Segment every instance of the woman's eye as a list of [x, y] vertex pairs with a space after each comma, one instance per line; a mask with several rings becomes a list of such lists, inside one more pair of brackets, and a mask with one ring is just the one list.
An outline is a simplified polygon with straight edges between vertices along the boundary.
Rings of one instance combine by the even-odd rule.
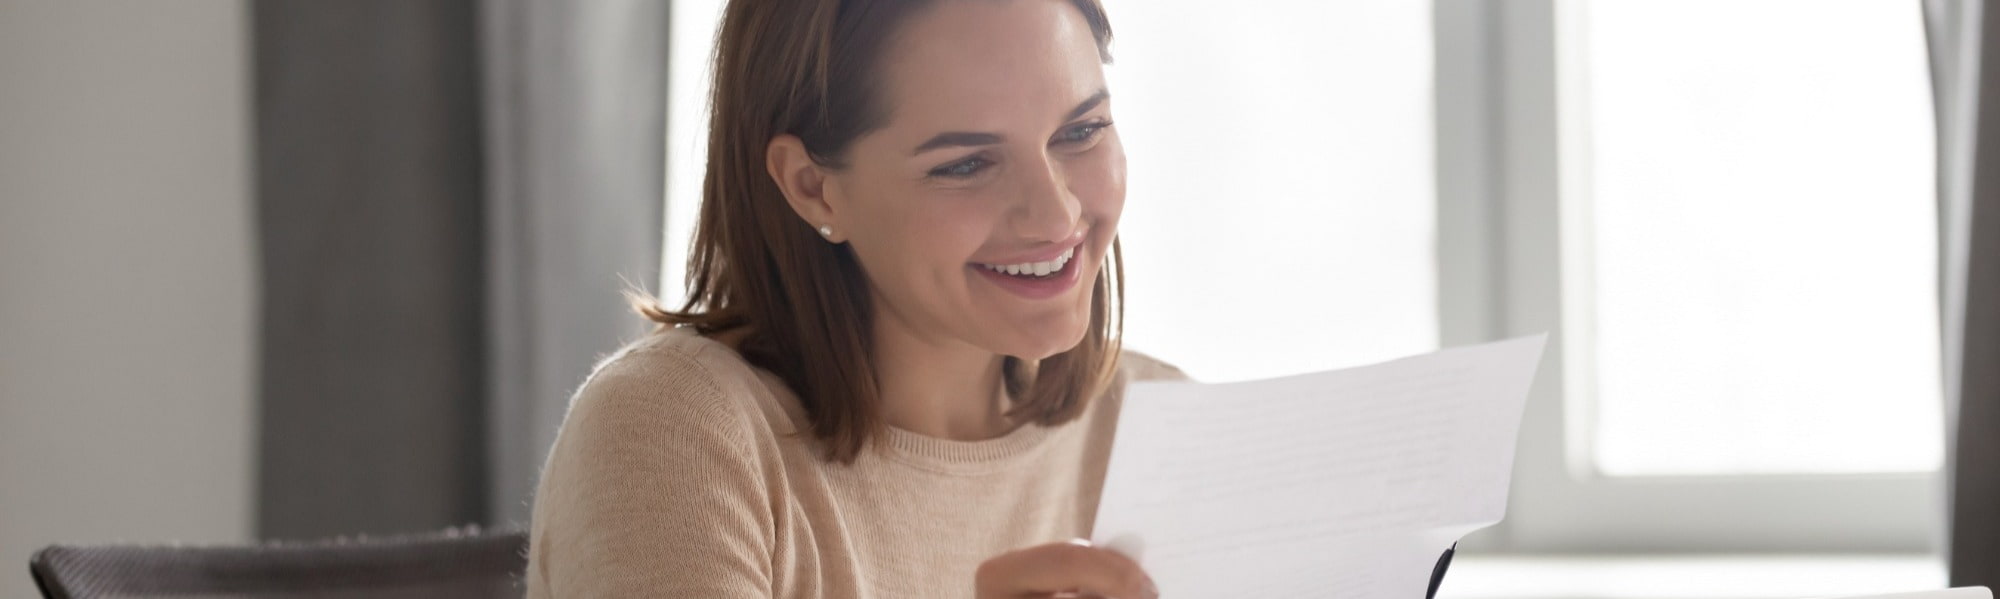
[[975, 156], [970, 158], [933, 169], [928, 174], [933, 177], [958, 178], [967, 178], [973, 176], [990, 164], [986, 159]]
[[1095, 137], [1104, 129], [1109, 126], [1110, 122], [1097, 122], [1078, 125], [1065, 130], [1059, 133], [1055, 141], [1059, 143], [1080, 143], [1087, 142]]

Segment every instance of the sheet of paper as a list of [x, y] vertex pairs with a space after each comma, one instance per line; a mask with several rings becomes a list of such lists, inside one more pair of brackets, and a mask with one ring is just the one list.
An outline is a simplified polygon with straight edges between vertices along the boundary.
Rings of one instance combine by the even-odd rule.
[[1337, 597], [1347, 599], [1423, 599], [1437, 557], [1465, 534], [1497, 522], [1504, 516], [1518, 430], [1525, 401], [1546, 338], [1540, 335], [1437, 352], [1371, 366], [1242, 383], [1136, 383], [1127, 388], [1092, 540], [1137, 558], [1167, 597]]

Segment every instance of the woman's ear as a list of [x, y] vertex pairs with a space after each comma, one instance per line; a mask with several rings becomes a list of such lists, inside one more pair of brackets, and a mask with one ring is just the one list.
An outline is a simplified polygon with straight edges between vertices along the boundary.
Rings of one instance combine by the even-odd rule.
[[795, 213], [830, 242], [839, 243], [843, 238], [843, 230], [833, 203], [829, 202], [826, 192], [827, 175], [823, 167], [816, 163], [804, 147], [801, 139], [791, 133], [774, 137], [767, 146], [766, 163], [767, 171], [781, 191]]

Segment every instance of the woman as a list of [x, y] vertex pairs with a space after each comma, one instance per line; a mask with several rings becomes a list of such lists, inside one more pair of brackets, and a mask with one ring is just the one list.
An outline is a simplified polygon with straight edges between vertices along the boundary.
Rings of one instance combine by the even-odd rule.
[[640, 311], [669, 327], [629, 346], [600, 366], [575, 397], [536, 494], [528, 579], [529, 597], [1154, 597], [1150, 581], [1131, 560], [1078, 540], [1090, 532], [1124, 383], [1179, 372], [1137, 354], [1119, 355], [1121, 284], [1116, 232], [1124, 201], [1124, 163], [1102, 70], [1110, 29], [1097, 0], [734, 0], [727, 6], [717, 44], [708, 169], [691, 265], [691, 301], [677, 312], [644, 301]]

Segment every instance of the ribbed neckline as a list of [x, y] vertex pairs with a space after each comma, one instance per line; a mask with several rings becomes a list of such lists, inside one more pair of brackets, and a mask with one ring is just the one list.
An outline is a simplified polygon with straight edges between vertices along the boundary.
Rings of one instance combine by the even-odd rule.
[[[938, 438], [891, 426], [885, 427], [885, 436], [880, 441], [895, 461], [933, 471], [958, 474], [982, 473], [1003, 470], [1028, 455], [1055, 431], [1038, 423], [1028, 422], [1000, 437], [976, 441], [963, 441]], [[701, 335], [684, 326], [667, 329], [667, 334], [681, 335], [723, 351], [761, 378], [767, 377], [770, 382], [764, 385], [777, 399], [786, 403], [793, 414], [802, 416], [800, 400], [775, 374], [749, 362], [728, 345]]]
[[1002, 469], [1030, 453], [1054, 432], [1047, 427], [1032, 422], [1025, 423], [1003, 436], [987, 440], [965, 441], [937, 438], [894, 427], [888, 427], [885, 437], [887, 447], [898, 458], [911, 465], [934, 470], [958, 473], [980, 472]]

